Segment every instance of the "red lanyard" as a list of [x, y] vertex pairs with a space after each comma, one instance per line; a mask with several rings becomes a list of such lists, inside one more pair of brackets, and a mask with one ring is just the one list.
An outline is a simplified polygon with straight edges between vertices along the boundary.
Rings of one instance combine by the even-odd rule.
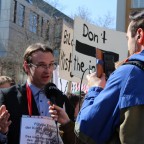
[[32, 116], [32, 93], [30, 88], [28, 84], [26, 82], [26, 88], [27, 94], [28, 108], [29, 115]]

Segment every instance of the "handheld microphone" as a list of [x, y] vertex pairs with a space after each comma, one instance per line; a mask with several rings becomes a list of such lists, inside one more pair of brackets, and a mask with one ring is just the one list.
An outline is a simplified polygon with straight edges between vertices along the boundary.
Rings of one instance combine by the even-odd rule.
[[[49, 101], [53, 104], [56, 104], [56, 96], [57, 98], [59, 94], [62, 93], [56, 86], [54, 83], [49, 83], [47, 84], [46, 84], [44, 88], [44, 92], [47, 98], [51, 100]], [[55, 121], [57, 133], [57, 143], [59, 144], [59, 131], [57, 123], [58, 123], [56, 119]]]
[[46, 84], [44, 88], [44, 92], [47, 98], [51, 100], [50, 101], [54, 104], [56, 104], [56, 97], [60, 96], [61, 94], [62, 96], [62, 92], [58, 89], [54, 83], [50, 83]]
[[63, 94], [63, 92], [58, 89], [54, 83], [47, 83], [49, 84], [45, 85], [44, 90], [44, 92], [47, 98], [50, 99], [51, 103], [52, 103], [62, 108], [63, 108], [63, 107], [65, 103], [65, 108], [66, 112], [71, 120], [74, 121], [74, 117], [73, 113], [74, 115], [74, 110], [69, 101], [69, 100], [65, 94]]

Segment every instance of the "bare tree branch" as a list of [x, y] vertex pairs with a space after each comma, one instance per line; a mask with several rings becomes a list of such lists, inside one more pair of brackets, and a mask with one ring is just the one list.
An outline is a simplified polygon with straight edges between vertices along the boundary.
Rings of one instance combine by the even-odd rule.
[[109, 28], [112, 28], [114, 24], [114, 17], [112, 17], [110, 12], [108, 12], [103, 16], [104, 17], [100, 16], [96, 19], [94, 20], [94, 24], [98, 26]]

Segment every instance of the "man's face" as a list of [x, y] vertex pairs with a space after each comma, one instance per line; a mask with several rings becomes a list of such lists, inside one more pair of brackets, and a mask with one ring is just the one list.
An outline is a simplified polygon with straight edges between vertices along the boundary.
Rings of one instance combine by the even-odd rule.
[[40, 88], [44, 87], [50, 80], [52, 76], [53, 70], [53, 68], [49, 67], [46, 68], [42, 67], [46, 65], [53, 64], [54, 62], [54, 58], [53, 54], [49, 52], [45, 52], [37, 51], [32, 54], [32, 63], [31, 65], [27, 67], [28, 75], [28, 80], [35, 85]]
[[134, 36], [132, 39], [131, 34], [130, 27], [132, 22], [131, 22], [128, 27], [127, 32], [128, 48], [128, 56], [131, 56], [133, 54], [137, 51], [136, 44], [136, 39]]

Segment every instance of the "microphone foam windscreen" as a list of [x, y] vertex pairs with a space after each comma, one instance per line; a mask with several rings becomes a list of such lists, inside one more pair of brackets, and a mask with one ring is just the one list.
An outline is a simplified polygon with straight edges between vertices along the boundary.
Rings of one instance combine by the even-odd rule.
[[54, 83], [49, 83], [45, 85], [44, 90], [45, 93], [48, 99], [49, 98], [50, 100], [51, 96], [55, 96], [56, 97], [63, 94], [62, 93], [59, 89], [58, 89]]

